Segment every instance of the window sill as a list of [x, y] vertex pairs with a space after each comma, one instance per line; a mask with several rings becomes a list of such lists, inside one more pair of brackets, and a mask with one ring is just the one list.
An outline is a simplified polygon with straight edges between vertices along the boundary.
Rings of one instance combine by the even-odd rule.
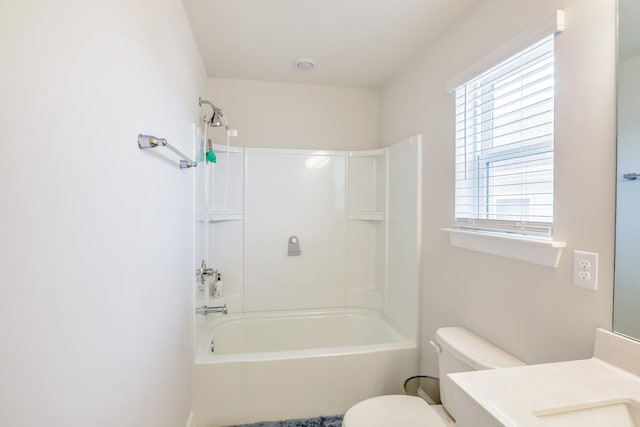
[[509, 258], [540, 265], [557, 268], [563, 250], [566, 245], [565, 242], [542, 238], [519, 236], [514, 236], [506, 234], [448, 228], [444, 228], [440, 230], [447, 232], [452, 246], [475, 251]]

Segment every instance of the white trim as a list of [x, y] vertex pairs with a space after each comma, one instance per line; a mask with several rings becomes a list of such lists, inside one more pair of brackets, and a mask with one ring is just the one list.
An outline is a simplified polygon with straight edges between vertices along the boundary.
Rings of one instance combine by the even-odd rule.
[[447, 90], [451, 92], [468, 81], [478, 76], [489, 69], [517, 53], [542, 38], [550, 34], [565, 31], [565, 12], [562, 10], [557, 10], [554, 15], [550, 17], [540, 24], [521, 33], [501, 46], [484, 55], [478, 60], [453, 76], [447, 82]]
[[527, 262], [550, 267], [557, 268], [561, 255], [566, 243], [561, 241], [555, 241], [550, 239], [510, 235], [502, 233], [495, 233], [446, 228], [440, 230], [447, 232], [452, 246]]
[[191, 410], [188, 417], [185, 427], [196, 427], [196, 425], [194, 419], [194, 415], [193, 410]]

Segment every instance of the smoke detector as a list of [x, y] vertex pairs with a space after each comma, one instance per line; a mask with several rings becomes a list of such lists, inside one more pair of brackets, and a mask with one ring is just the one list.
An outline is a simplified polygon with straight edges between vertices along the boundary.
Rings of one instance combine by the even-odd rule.
[[315, 64], [315, 60], [314, 60], [310, 58], [300, 58], [295, 61], [296, 68], [303, 71], [310, 70], [314, 68]]

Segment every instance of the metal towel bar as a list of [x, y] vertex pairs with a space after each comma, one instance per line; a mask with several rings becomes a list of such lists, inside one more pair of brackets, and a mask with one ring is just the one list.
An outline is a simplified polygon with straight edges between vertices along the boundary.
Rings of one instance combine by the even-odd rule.
[[197, 162], [192, 161], [185, 155], [170, 144], [163, 138], [158, 138], [154, 136], [148, 135], [138, 134], [138, 145], [140, 149], [154, 148], [159, 146], [163, 146], [168, 148], [183, 159], [180, 162], [180, 169], [195, 167], [197, 166]]

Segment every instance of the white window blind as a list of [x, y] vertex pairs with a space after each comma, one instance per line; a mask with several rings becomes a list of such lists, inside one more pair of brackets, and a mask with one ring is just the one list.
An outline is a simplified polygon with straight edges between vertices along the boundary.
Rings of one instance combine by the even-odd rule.
[[553, 218], [554, 134], [554, 36], [550, 35], [455, 89], [456, 103], [456, 188], [455, 201], [456, 226], [460, 227], [526, 234], [551, 235]]

